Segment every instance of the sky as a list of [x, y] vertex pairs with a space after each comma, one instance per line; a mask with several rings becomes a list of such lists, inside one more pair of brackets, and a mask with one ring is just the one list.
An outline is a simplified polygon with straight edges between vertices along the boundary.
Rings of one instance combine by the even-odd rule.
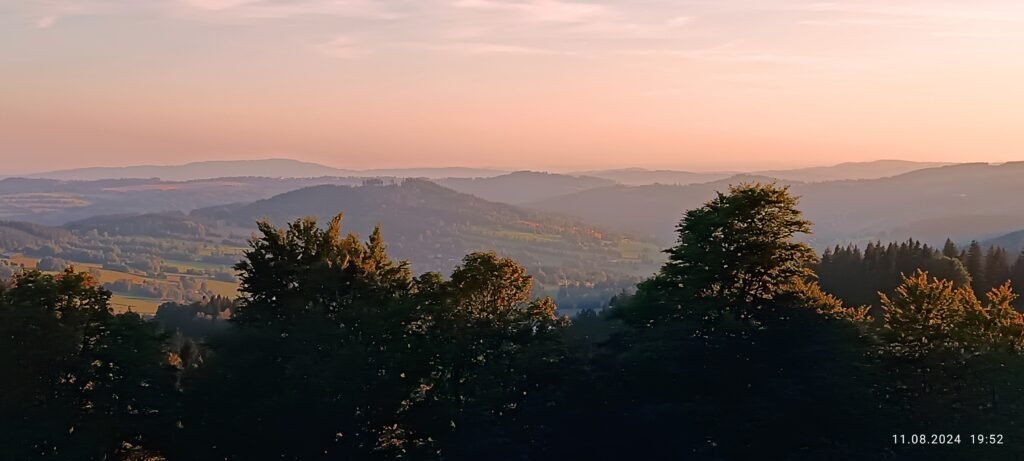
[[889, 158], [946, 162], [1024, 160], [1024, 2], [1017, 0], [857, 0], [828, 2], [785, 0], [0, 0], [0, 174], [92, 166], [181, 163], [200, 160], [287, 157], [345, 168], [460, 166], [562, 170], [623, 167], [729, 170], [796, 167]]

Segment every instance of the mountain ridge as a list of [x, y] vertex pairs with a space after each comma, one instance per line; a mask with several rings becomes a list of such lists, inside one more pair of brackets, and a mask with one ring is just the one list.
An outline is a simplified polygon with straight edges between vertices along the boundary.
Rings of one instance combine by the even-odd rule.
[[339, 177], [370, 177], [385, 176], [441, 178], [446, 177], [480, 177], [503, 174], [505, 171], [481, 168], [449, 167], [377, 169], [360, 170], [336, 168], [317, 163], [283, 158], [272, 158], [268, 159], [236, 160], [211, 160], [169, 165], [137, 165], [117, 167], [92, 167], [68, 169], [21, 175], [8, 176], [39, 179], [80, 180], [125, 179], [147, 179], [158, 178], [163, 180], [178, 181], [213, 179], [231, 177], [306, 178], [334, 176]]
[[745, 175], [708, 183], [685, 185], [614, 186], [589, 190], [524, 204], [530, 208], [573, 215], [587, 222], [651, 239], [663, 245], [670, 244], [675, 238], [673, 229], [685, 210], [698, 206], [732, 184], [755, 181], [772, 182], [787, 186], [801, 198], [800, 207], [815, 224], [815, 235], [804, 238], [820, 249], [838, 243], [861, 243], [872, 240], [893, 241], [912, 237], [939, 245], [947, 237], [959, 240], [996, 235], [1024, 228], [1024, 204], [1006, 198], [1024, 194], [1024, 162], [1010, 162], [996, 165], [975, 163], [950, 165], [924, 169], [884, 178], [817, 182], [803, 182]]

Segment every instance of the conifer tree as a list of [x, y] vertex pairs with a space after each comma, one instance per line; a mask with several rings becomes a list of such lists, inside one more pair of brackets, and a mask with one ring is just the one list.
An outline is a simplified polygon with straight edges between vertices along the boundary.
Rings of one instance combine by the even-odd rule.
[[956, 245], [952, 240], [947, 238], [944, 244], [942, 252], [943, 256], [950, 258], [958, 258], [960, 253]]
[[984, 260], [985, 262], [984, 273], [987, 284], [985, 287], [986, 290], [999, 286], [1010, 280], [1010, 262], [1006, 250], [997, 246], [993, 246], [988, 249]]
[[980, 295], [988, 285], [988, 281], [984, 272], [985, 267], [984, 262], [984, 254], [981, 245], [976, 241], [972, 241], [966, 250], [962, 259], [965, 266], [972, 278], [972, 285], [977, 295]]

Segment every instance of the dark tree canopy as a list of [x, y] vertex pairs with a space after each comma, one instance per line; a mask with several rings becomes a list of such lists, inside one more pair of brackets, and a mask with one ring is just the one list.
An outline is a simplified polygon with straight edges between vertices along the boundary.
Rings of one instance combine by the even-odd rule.
[[[813, 277], [811, 265], [817, 260], [813, 250], [805, 244], [792, 240], [797, 233], [810, 233], [811, 225], [796, 207], [799, 200], [789, 194], [787, 188], [768, 184], [745, 184], [729, 188], [729, 193], [721, 193], [701, 207], [687, 212], [678, 226], [678, 243], [667, 251], [670, 257], [655, 278], [641, 285], [641, 293], [645, 290], [662, 293], [657, 301], [650, 303], [655, 310], [652, 315], [680, 315], [690, 311], [698, 316], [715, 315], [722, 310], [734, 310], [743, 315], [786, 291], [794, 280]], [[704, 306], [699, 314], [693, 310], [699, 306]]]
[[155, 327], [133, 312], [114, 314], [109, 306], [110, 293], [98, 286], [87, 273], [75, 272], [70, 268], [56, 276], [29, 270], [16, 275], [8, 287], [0, 287], [0, 377], [0, 446], [5, 447], [0, 459], [20, 460], [36, 458], [102, 460], [111, 455], [126, 456], [139, 453], [173, 435], [173, 368], [168, 364], [164, 340]]
[[[184, 385], [193, 397], [186, 400], [186, 414], [193, 423], [190, 433], [199, 441], [194, 451], [182, 452], [192, 459], [218, 459], [234, 452], [246, 459], [268, 455], [286, 459], [322, 459], [409, 456], [420, 458], [477, 454], [488, 446], [471, 449], [470, 438], [485, 441], [475, 422], [486, 421], [492, 426], [502, 419], [495, 409], [515, 408], [533, 382], [531, 369], [519, 369], [524, 354], [537, 354], [542, 343], [551, 343], [566, 323], [555, 316], [555, 306], [547, 299], [531, 299], [531, 278], [515, 261], [489, 253], [468, 254], [447, 280], [435, 272], [413, 277], [407, 263], [389, 258], [379, 225], [365, 243], [353, 234], [342, 235], [340, 214], [323, 229], [311, 218], [295, 221], [282, 230], [264, 222], [238, 267], [243, 293], [235, 310], [239, 333], [215, 344], [212, 362]], [[236, 438], [213, 430], [231, 422], [245, 424]]]
[[[313, 217], [295, 220], [282, 229], [262, 221], [237, 267], [242, 296], [161, 305], [153, 319], [111, 311], [109, 294], [85, 273], [24, 271], [0, 289], [0, 461], [46, 459], [151, 461], [346, 460], [394, 459], [454, 461], [579, 459], [808, 460], [1022, 459], [1024, 448], [1013, 439], [1024, 405], [1024, 316], [1012, 307], [1017, 298], [1009, 285], [1024, 278], [1024, 259], [975, 243], [962, 252], [951, 240], [940, 250], [916, 241], [826, 250], [821, 260], [795, 237], [811, 230], [786, 187], [756, 184], [734, 187], [684, 216], [667, 263], [633, 292], [619, 289], [604, 312], [585, 310], [570, 322], [547, 297], [536, 297], [533, 277], [517, 262], [491, 250], [470, 252], [449, 273], [414, 273], [407, 263], [390, 258], [380, 225], [365, 240], [342, 231], [340, 214], [322, 228]], [[929, 431], [962, 434], [959, 446], [894, 445], [892, 434], [920, 434], [926, 422]], [[1004, 433], [1005, 446], [975, 447], [967, 436]]]

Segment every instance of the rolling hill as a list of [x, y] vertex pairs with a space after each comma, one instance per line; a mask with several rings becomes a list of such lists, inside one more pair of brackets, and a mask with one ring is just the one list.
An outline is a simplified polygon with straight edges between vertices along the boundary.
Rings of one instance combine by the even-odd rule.
[[947, 165], [947, 163], [931, 162], [918, 162], [898, 160], [878, 160], [866, 162], [849, 162], [828, 166], [792, 169], [757, 171], [744, 173], [730, 172], [696, 172], [672, 170], [651, 170], [640, 168], [586, 171], [580, 172], [574, 174], [610, 179], [620, 184], [633, 186], [658, 184], [671, 185], [685, 185], [719, 181], [738, 174], [770, 177], [782, 180], [808, 182], [815, 182], [860, 179], [873, 179], [894, 176], [916, 170]]
[[860, 179], [874, 179], [895, 176], [917, 170], [949, 165], [949, 163], [933, 162], [919, 162], [899, 160], [878, 160], [866, 162], [847, 162], [829, 166], [781, 170], [758, 171], [751, 174], [771, 177], [783, 180], [810, 182], [815, 182]]
[[[1024, 203], [1009, 198], [1024, 194], [1024, 161], [999, 165], [979, 164], [963, 164], [918, 170], [893, 177], [865, 180], [852, 180], [809, 183], [777, 181], [790, 186], [793, 192], [802, 197], [800, 206], [815, 224], [815, 235], [806, 238], [819, 249], [837, 243], [877, 240], [889, 241], [913, 237], [928, 242], [940, 243], [948, 237], [958, 240], [994, 236], [1024, 227]], [[589, 190], [534, 202], [526, 205], [539, 210], [570, 214], [594, 224], [651, 238], [663, 245], [671, 243], [675, 237], [673, 229], [685, 210], [692, 208], [713, 197], [716, 190], [726, 190], [729, 184], [756, 181], [775, 181], [762, 176], [737, 176], [716, 182], [683, 186], [615, 186]]]
[[198, 208], [227, 203], [262, 199], [287, 191], [319, 184], [358, 184], [366, 179], [329, 177], [313, 178], [288, 178], [233, 177], [190, 181], [165, 181], [157, 179], [131, 179], [80, 181], [41, 179], [11, 178], [0, 180], [0, 219], [27, 221], [49, 225], [58, 225], [99, 215], [153, 213], [171, 211], [189, 211]]
[[575, 172], [571, 174], [607, 179], [623, 185], [648, 185], [655, 184], [678, 185], [684, 185], [716, 181], [738, 174], [734, 172], [712, 172], [708, 173], [673, 170], [653, 170], [641, 168], [624, 168], [622, 169], [598, 170]]
[[449, 178], [433, 181], [447, 188], [495, 202], [518, 204], [595, 188], [616, 185], [613, 180], [583, 176], [576, 176], [528, 171], [520, 171], [504, 175], [486, 178]]
[[8, 251], [28, 247], [37, 247], [46, 244], [58, 244], [73, 239], [72, 233], [63, 229], [49, 227], [31, 223], [14, 221], [0, 221], [0, 250]]
[[265, 218], [278, 225], [303, 216], [318, 216], [323, 222], [341, 211], [345, 213], [344, 228], [365, 236], [380, 222], [393, 255], [411, 261], [417, 270], [450, 270], [468, 252], [479, 250], [494, 250], [513, 257], [529, 267], [559, 268], [565, 270], [606, 270], [612, 272], [638, 274], [653, 269], [658, 248], [650, 243], [629, 238], [620, 233], [612, 233], [563, 215], [527, 210], [505, 204], [496, 203], [449, 189], [425, 180], [406, 180], [400, 183], [364, 185], [357, 187], [330, 185], [316, 186], [293, 191], [250, 203], [211, 207], [194, 211], [190, 217], [229, 226], [253, 228], [255, 221]]
[[1012, 255], [1020, 254], [1024, 249], [1024, 229], [1022, 229], [1002, 235], [987, 239], [981, 242], [984, 247], [993, 246], [999, 246], [1004, 248]]
[[181, 210], [161, 213], [151, 213], [135, 215], [99, 215], [67, 223], [62, 227], [77, 232], [95, 232], [111, 236], [138, 236], [161, 237], [174, 237], [194, 239], [204, 239], [208, 233], [207, 224], [188, 217]]

